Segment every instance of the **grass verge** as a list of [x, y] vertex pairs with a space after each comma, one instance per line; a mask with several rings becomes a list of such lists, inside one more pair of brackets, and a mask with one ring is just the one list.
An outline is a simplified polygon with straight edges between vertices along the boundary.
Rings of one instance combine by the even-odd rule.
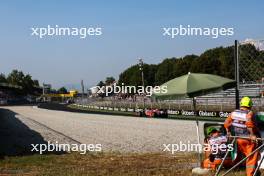
[[[162, 153], [147, 153], [143, 154], [129, 153], [126, 154], [122, 153], [90, 153], [85, 155], [81, 155], [77, 153], [69, 153], [71, 154], [55, 155], [52, 154], [48, 155], [37, 155], [14, 157], [6, 157], [0, 161], [0, 176], [9, 175], [21, 175], [34, 176], [38, 175], [43, 176], [71, 176], [94, 175], [127, 176], [142, 175], [146, 176], [153, 175], [165, 176], [180, 175], [184, 175], [186, 176], [191, 175], [191, 171], [195, 164], [196, 160], [196, 154], [188, 154], [180, 153], [173, 155]], [[239, 176], [245, 175], [245, 171], [241, 170], [232, 173], [232, 175]]]
[[143, 154], [103, 153], [94, 153], [83, 155], [76, 153], [70, 153], [72, 154], [56, 155], [51, 154], [49, 155], [37, 155], [17, 157], [6, 157], [4, 160], [0, 161], [0, 175], [27, 175], [31, 176], [35, 175], [52, 176], [54, 175], [59, 176], [72, 175], [70, 176], [91, 175], [111, 175], [115, 176], [132, 175], [188, 175], [192, 169], [191, 163], [195, 162], [195, 158], [190, 154], [186, 155], [182, 154], [175, 156], [164, 154], [151, 153]]

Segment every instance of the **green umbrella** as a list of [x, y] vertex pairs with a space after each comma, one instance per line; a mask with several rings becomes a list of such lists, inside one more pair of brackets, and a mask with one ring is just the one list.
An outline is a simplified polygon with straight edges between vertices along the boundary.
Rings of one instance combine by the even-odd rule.
[[[230, 88], [235, 87], [236, 83], [236, 81], [234, 80], [215, 75], [210, 74], [192, 73], [189, 72], [187, 75], [184, 75], [171, 80], [161, 85], [162, 86], [166, 86], [167, 88], [167, 92], [165, 93], [154, 93], [153, 96], [157, 99], [174, 99], [180, 97], [189, 97], [193, 98], [193, 106], [195, 112], [196, 110], [196, 104], [195, 97], [198, 96], [203, 95], [221, 90], [224, 90]], [[199, 127], [198, 119], [196, 117], [196, 122], [197, 138], [198, 144], [200, 144]], [[199, 152], [198, 155], [198, 162], [201, 163], [201, 157]], [[196, 168], [200, 172], [203, 170], [200, 168]]]
[[155, 93], [152, 95], [158, 99], [174, 99], [180, 97], [194, 97], [198, 96], [203, 95], [221, 90], [223, 90], [234, 87], [236, 83], [235, 80], [230, 79], [215, 75], [210, 74], [192, 73], [189, 72], [188, 74], [178, 77], [167, 82], [161, 85], [162, 86], [167, 86], [167, 92], [165, 93]]

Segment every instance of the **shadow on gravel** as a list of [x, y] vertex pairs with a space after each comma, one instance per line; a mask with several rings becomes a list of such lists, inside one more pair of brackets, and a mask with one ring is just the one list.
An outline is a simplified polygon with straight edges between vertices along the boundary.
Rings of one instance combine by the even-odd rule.
[[46, 142], [41, 135], [37, 132], [32, 130], [17, 118], [16, 117], [16, 113], [7, 109], [1, 108], [0, 109], [0, 158], [2, 159], [6, 156], [15, 156], [32, 155], [37, 153], [39, 152], [34, 151], [30, 151], [34, 148], [30, 145], [32, 144], [47, 144], [47, 140]]

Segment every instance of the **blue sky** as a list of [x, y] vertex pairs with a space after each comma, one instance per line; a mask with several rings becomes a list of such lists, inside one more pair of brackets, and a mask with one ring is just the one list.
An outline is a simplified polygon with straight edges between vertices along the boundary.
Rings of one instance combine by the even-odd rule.
[[[45, 0], [40, 1], [28, 0], [1, 0], [0, 5], [0, 37], [1, 57], [0, 72], [8, 73], [13, 69], [18, 69], [30, 74], [41, 82], [51, 83], [56, 88], [66, 85], [74, 85], [79, 84], [82, 78], [87, 86], [91, 86], [108, 76], [113, 76], [117, 78], [120, 72], [137, 62], [137, 58], [142, 57], [146, 63], [158, 63], [167, 57], [179, 57], [188, 54], [201, 54], [204, 50], [215, 47], [231, 45], [235, 39], [243, 40], [247, 38], [264, 39], [264, 10], [264, 1], [258, 0], [236, 1], [224, 0], [218, 1], [206, 0], [202, 1], [190, 0], [181, 1], [171, 0], [156, 1], [144, 0], [125, 1], [119, 0], [99, 0], [93, 1], [69, 0], [61, 1]], [[82, 39], [67, 37], [58, 37], [41, 39], [31, 36], [31, 27], [45, 27], [49, 25], [58, 25], [64, 27], [84, 27], [95, 26], [103, 28], [103, 35], [99, 37]], [[224, 36], [214, 39], [207, 37], [188, 36], [171, 39], [162, 36], [162, 27], [177, 27], [181, 24], [197, 27], [232, 27], [236, 33], [232, 36]]]

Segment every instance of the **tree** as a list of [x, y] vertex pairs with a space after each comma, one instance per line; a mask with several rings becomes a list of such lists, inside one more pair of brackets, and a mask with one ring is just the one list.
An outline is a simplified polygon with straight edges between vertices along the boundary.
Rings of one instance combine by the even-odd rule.
[[156, 74], [158, 66], [153, 64], [149, 65], [148, 64], [144, 64], [143, 68], [144, 76], [144, 81], [145, 85], [154, 86], [155, 86], [155, 76], [152, 76]]
[[5, 75], [1, 73], [0, 76], [0, 83], [7, 83], [7, 80]]
[[64, 87], [62, 87], [58, 89], [57, 92], [57, 93], [61, 94], [65, 94], [68, 93], [67, 89]]
[[39, 81], [37, 80], [33, 80], [34, 84], [34, 86], [39, 87]]
[[191, 68], [193, 63], [197, 60], [198, 56], [194, 55], [186, 55], [186, 56], [181, 59], [181, 58], [176, 60], [173, 70], [173, 74], [172, 76], [173, 78], [181, 76], [188, 73], [188, 72], [192, 72], [192, 69]]
[[[156, 65], [155, 64], [151, 65], [145, 64], [143, 65], [144, 79], [145, 86], [161, 85], [163, 83], [174, 78], [188, 73], [189, 72], [214, 74], [226, 77], [234, 80], [234, 46], [229, 46], [227, 47], [220, 47], [209, 49], [204, 52], [199, 56], [193, 55], [187, 55], [182, 58], [166, 58], [160, 63]], [[254, 45], [246, 44], [248, 45], [241, 45], [240, 48], [240, 55], [239, 53], [241, 63], [247, 63], [244, 69], [245, 74], [252, 73], [249, 75], [247, 75], [247, 81], [256, 81], [260, 80], [263, 76], [264, 72], [264, 51], [257, 50]], [[123, 71], [119, 76], [119, 84], [124, 83], [127, 85], [133, 85], [135, 86], [142, 85], [141, 74], [140, 70], [138, 65], [134, 65]], [[252, 74], [253, 71], [257, 72], [256, 74]]]
[[159, 85], [171, 79], [173, 79], [173, 75], [174, 67], [176, 60], [176, 58], [168, 59], [168, 58], [163, 61], [163, 62], [158, 65], [157, 71], [155, 75], [155, 81], [157, 85]]
[[106, 77], [105, 84], [106, 85], [110, 85], [114, 83], [115, 82], [115, 78], [113, 77]]
[[100, 87], [106, 86], [104, 85], [106, 84], [102, 81], [101, 81], [96, 85]]
[[29, 94], [33, 92], [34, 90], [34, 81], [32, 79], [31, 75], [28, 74], [26, 75], [22, 78], [22, 81], [21, 85], [24, 91]]
[[22, 71], [14, 70], [8, 75], [7, 79], [8, 83], [13, 85], [22, 86], [23, 86], [23, 82], [24, 74]]
[[32, 80], [32, 76], [28, 74], [25, 75], [22, 71], [14, 70], [8, 75], [8, 76], [6, 80], [8, 81], [6, 82], [12, 85], [19, 86], [22, 88], [22, 93], [25, 94], [34, 94], [36, 89], [34, 88], [39, 85], [37, 80]]
[[[124, 83], [125, 85], [129, 85], [138, 86], [142, 85], [141, 71], [139, 69], [139, 65], [137, 64], [138, 65], [134, 65], [130, 67], [120, 74], [118, 84], [120, 84]], [[145, 73], [144, 69], [144, 65], [143, 68], [144, 73]]]

